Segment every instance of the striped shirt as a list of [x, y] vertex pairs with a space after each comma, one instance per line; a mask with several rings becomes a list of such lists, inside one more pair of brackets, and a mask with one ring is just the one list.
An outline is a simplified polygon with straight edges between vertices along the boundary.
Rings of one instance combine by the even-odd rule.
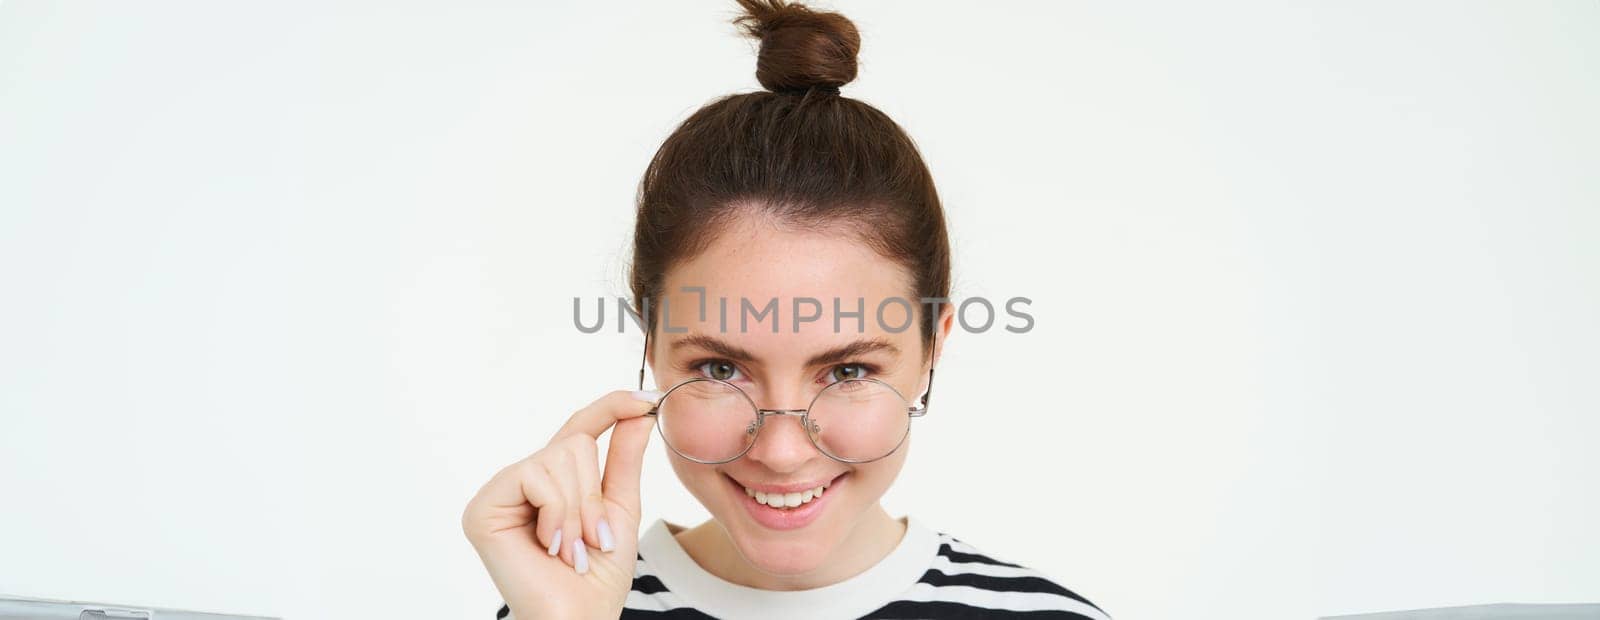
[[[905, 536], [891, 553], [873, 567], [842, 582], [808, 590], [784, 591], [757, 589], [728, 582], [702, 569], [673, 537], [685, 527], [659, 519], [641, 535], [631, 590], [627, 597], [621, 619], [706, 619], [711, 618], [777, 620], [852, 618], [895, 619], [928, 618], [1030, 618], [1076, 620], [1109, 620], [1109, 616], [1082, 596], [1068, 590], [1038, 571], [996, 559], [944, 532], [931, 529], [910, 515], [900, 518], [907, 527]], [[509, 608], [502, 604], [495, 618], [511, 619]]]

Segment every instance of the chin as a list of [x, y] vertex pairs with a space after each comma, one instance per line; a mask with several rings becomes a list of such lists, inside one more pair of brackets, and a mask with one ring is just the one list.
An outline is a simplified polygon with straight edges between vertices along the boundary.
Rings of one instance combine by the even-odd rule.
[[826, 502], [818, 506], [821, 510], [806, 525], [792, 529], [775, 529], [763, 525], [751, 516], [749, 503], [753, 502], [731, 478], [719, 473], [718, 477], [723, 478], [722, 495], [716, 503], [721, 509], [714, 515], [728, 533], [734, 545], [747, 562], [765, 573], [779, 575], [796, 575], [811, 572], [823, 565], [834, 552], [836, 546], [845, 536], [846, 524], [853, 522], [859, 511], [848, 480], [854, 477], [853, 472], [845, 472], [831, 481]]
[[[763, 572], [776, 575], [797, 575], [812, 572], [825, 563], [834, 550], [834, 545], [844, 537], [833, 528], [833, 519], [820, 519], [805, 529], [783, 532], [775, 532], [751, 523], [745, 514], [735, 512], [731, 515], [717, 517], [723, 524], [736, 524], [728, 528], [733, 543], [745, 560]], [[743, 511], [740, 506], [731, 506], [736, 511]], [[842, 503], [831, 508], [842, 508]]]
[[820, 533], [814, 536], [816, 540], [795, 539], [779, 540], [764, 539], [760, 536], [748, 537], [738, 534], [734, 534], [735, 545], [748, 562], [763, 572], [775, 575], [800, 575], [814, 571], [824, 564], [832, 549], [831, 541], [825, 538]]

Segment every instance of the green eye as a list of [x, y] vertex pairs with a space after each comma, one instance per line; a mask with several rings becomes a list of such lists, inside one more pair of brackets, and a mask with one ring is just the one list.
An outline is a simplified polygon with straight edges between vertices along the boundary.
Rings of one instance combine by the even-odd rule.
[[730, 363], [723, 361], [710, 361], [702, 365], [705, 375], [713, 379], [725, 381], [729, 380], [735, 376], [737, 372], [736, 368]]
[[836, 381], [840, 381], [863, 378], [867, 373], [865, 366], [858, 364], [846, 364], [835, 367], [832, 372], [832, 378]]

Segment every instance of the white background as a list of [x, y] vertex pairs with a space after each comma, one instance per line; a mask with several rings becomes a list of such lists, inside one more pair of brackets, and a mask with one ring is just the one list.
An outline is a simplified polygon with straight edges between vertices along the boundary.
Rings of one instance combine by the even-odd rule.
[[[884, 109], [917, 139], [946, 199], [956, 252], [957, 296], [1032, 297], [1033, 332], [956, 334], [941, 365], [935, 411], [917, 422], [909, 463], [885, 502], [998, 557], [1038, 568], [1122, 618], [1275, 618], [1473, 603], [1600, 601], [1600, 394], [1600, 120], [1600, 5], [1594, 2], [1110, 3], [840, 2], [864, 34], [860, 78], [844, 92]], [[650, 155], [677, 122], [716, 95], [756, 88], [752, 44], [733, 35], [731, 1], [427, 3], [4, 2], [0, 20], [0, 592], [314, 618], [489, 618], [500, 599], [458, 527], [463, 504], [496, 469], [538, 448], [575, 407], [634, 380], [640, 334], [580, 334], [571, 323], [571, 298], [623, 295], [634, 189]], [[675, 479], [656, 440], [644, 475], [646, 517], [695, 523], [706, 515]]]

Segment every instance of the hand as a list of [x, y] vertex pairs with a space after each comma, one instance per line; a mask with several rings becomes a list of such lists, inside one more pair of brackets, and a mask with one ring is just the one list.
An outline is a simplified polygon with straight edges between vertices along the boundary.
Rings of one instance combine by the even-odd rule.
[[[475, 549], [516, 620], [539, 620], [551, 618], [618, 618], [632, 586], [641, 516], [639, 486], [643, 454], [656, 420], [646, 414], [661, 394], [621, 390], [609, 393], [574, 414], [542, 449], [503, 469], [490, 479], [467, 505], [462, 516], [463, 531]], [[597, 468], [597, 437], [613, 426], [603, 479]]]

